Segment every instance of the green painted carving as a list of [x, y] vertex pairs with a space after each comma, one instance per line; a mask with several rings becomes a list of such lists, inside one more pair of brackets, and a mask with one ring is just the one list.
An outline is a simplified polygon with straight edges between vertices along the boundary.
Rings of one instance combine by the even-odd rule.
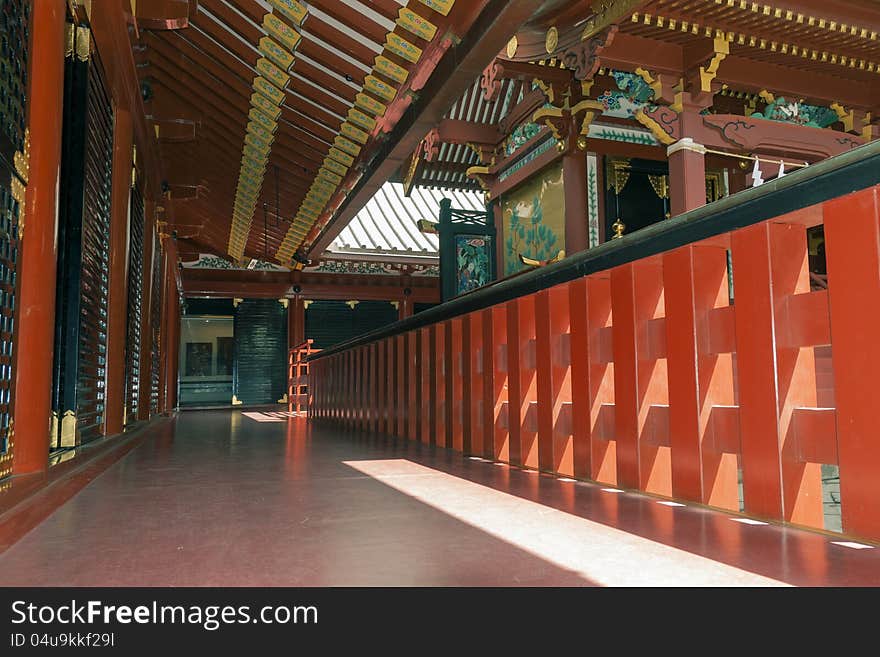
[[788, 123], [810, 127], [826, 128], [839, 121], [838, 113], [826, 107], [812, 105], [800, 102], [791, 102], [782, 97], [778, 97], [761, 112], [757, 112], [751, 115], [751, 118], [759, 118], [774, 121]]

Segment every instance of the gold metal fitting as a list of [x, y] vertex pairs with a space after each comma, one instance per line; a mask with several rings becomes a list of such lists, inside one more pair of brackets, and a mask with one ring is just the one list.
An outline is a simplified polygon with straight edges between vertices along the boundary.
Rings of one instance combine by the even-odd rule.
[[612, 239], [618, 239], [623, 237], [623, 234], [627, 226], [618, 218], [612, 225], [612, 227], [615, 233]]

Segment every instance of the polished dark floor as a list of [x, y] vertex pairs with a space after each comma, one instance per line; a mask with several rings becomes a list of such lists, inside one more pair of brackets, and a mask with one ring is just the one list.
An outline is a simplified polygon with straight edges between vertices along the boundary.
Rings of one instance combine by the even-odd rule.
[[527, 472], [411, 443], [310, 425], [305, 419], [256, 412], [203, 411], [182, 413], [105, 471], [0, 556], [0, 585], [293, 586], [522, 586], [647, 585], [651, 586], [880, 585], [880, 549], [823, 534], [768, 524], [744, 525], [738, 517], [690, 506], [671, 506], [654, 498]]

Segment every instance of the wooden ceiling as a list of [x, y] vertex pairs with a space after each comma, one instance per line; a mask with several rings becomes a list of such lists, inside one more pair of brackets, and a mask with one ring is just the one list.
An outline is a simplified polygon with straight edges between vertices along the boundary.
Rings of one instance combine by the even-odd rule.
[[[439, 58], [435, 54], [465, 33], [485, 3], [446, 0], [277, 0], [178, 0], [175, 17], [150, 16], [150, 6], [169, 2], [142, 2], [132, 43], [148, 121], [159, 143], [166, 205], [173, 205], [173, 221], [167, 226], [194, 249], [228, 255], [236, 260], [258, 258], [288, 263], [295, 250], [306, 250], [321, 230], [323, 223], [359, 178], [363, 166], [412, 101], [405, 88], [416, 77], [429, 75]], [[274, 77], [274, 85], [261, 94], [258, 79]]]
[[[193, 251], [228, 254], [235, 260], [256, 258], [290, 264], [293, 254], [319, 254], [384, 181], [397, 173], [429, 128], [476, 97], [478, 74], [514, 33], [520, 42], [515, 60], [546, 59], [549, 30], [558, 33], [558, 49], [580, 41], [595, 24], [612, 15], [621, 30], [602, 56], [602, 66], [630, 70], [647, 65], [657, 72], [680, 76], [705, 63], [715, 40], [723, 36], [731, 52], [720, 66], [717, 81], [754, 94], [763, 89], [871, 112], [880, 102], [880, 3], [858, 0], [638, 0], [575, 2], [571, 0], [311, 0], [140, 0], [132, 43], [148, 121], [158, 140], [170, 230]], [[451, 170], [440, 172], [450, 187], [469, 187], [461, 171], [474, 157], [462, 146]], [[472, 49], [455, 58], [457, 69], [445, 68], [447, 56], [463, 41]], [[256, 89], [259, 79], [274, 76], [275, 88]], [[440, 87], [437, 77], [456, 81]], [[493, 25], [485, 15], [499, 16]]]

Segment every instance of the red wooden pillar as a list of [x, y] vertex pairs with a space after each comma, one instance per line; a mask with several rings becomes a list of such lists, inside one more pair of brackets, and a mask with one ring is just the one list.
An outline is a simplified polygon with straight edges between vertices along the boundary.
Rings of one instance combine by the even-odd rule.
[[419, 342], [421, 335], [417, 329], [406, 333], [407, 390], [407, 422], [406, 435], [407, 439], [415, 441], [419, 440], [419, 425], [421, 406], [421, 386], [419, 348]]
[[375, 403], [376, 395], [376, 378], [375, 343], [371, 343], [364, 347], [364, 392], [363, 396], [364, 404], [364, 412], [361, 427], [365, 432], [373, 432], [373, 407]]
[[327, 393], [328, 419], [334, 422], [338, 420], [337, 409], [337, 395], [336, 388], [338, 380], [338, 365], [337, 358], [335, 355], [329, 357], [328, 364], [329, 373], [327, 381]]
[[616, 485], [618, 480], [617, 473], [617, 440], [614, 431], [615, 398], [614, 385], [613, 324], [610, 276], [608, 271], [590, 276], [587, 281], [588, 327], [588, 358], [587, 365], [589, 393], [590, 459], [591, 478], [597, 481]]
[[567, 255], [586, 250], [589, 246], [589, 234], [588, 219], [586, 153], [577, 149], [573, 150], [562, 157], [565, 204], [565, 251]]
[[433, 397], [434, 365], [435, 361], [431, 336], [433, 331], [428, 327], [419, 328], [419, 355], [420, 385], [419, 440], [425, 444], [432, 444], [433, 416], [435, 410], [435, 403]]
[[379, 346], [377, 342], [374, 342], [369, 345], [369, 384], [368, 388], [369, 400], [368, 429], [371, 433], [378, 433], [379, 429], [379, 383], [380, 379], [379, 370]]
[[591, 455], [590, 444], [592, 435], [590, 416], [590, 348], [591, 344], [588, 320], [588, 308], [587, 277], [572, 281], [568, 286], [569, 298], [569, 339], [571, 390], [571, 425], [573, 449], [573, 473], [576, 478], [591, 478]]
[[705, 147], [689, 138], [684, 138], [670, 146], [667, 150], [669, 162], [670, 210], [672, 216], [676, 216], [692, 209], [705, 205], [706, 201], [705, 162]]
[[551, 374], [552, 432], [552, 455], [554, 472], [570, 476], [574, 476], [574, 453], [572, 415], [571, 344], [570, 321], [571, 313], [569, 284], [554, 287], [548, 290], [550, 314], [549, 320], [550, 356], [548, 363]]
[[142, 291], [140, 360], [140, 380], [138, 410], [138, 420], [147, 420], [150, 416], [150, 409], [152, 369], [152, 327], [151, 322], [154, 291], [152, 287], [153, 279], [153, 253], [154, 245], [156, 202], [145, 200], [145, 224], [143, 245], [142, 276]]
[[356, 349], [349, 349], [345, 352], [345, 368], [344, 375], [346, 384], [345, 397], [343, 404], [346, 410], [346, 424], [347, 428], [352, 429], [355, 427], [356, 415], [358, 408], [357, 400], [358, 388], [358, 380], [356, 372]]
[[173, 238], [165, 239], [165, 248], [162, 255], [164, 292], [161, 297], [164, 303], [162, 323], [163, 328], [162, 351], [161, 358], [164, 364], [162, 371], [164, 375], [162, 383], [163, 395], [163, 413], [172, 413], [177, 406], [177, 369], [180, 353], [180, 298], [177, 287], [177, 245]]
[[535, 310], [535, 364], [536, 400], [532, 412], [537, 420], [538, 464], [541, 470], [551, 472], [555, 471], [553, 459], [554, 417], [554, 401], [551, 358], [551, 337], [550, 333], [551, 311], [549, 290], [545, 289], [533, 294]]
[[713, 417], [722, 406], [731, 407], [735, 404], [732, 353], [719, 351], [719, 345], [732, 343], [732, 332], [732, 315], [720, 315], [714, 310], [728, 307], [727, 257], [725, 248], [713, 245], [690, 245], [663, 255], [669, 390], [669, 427], [672, 452], [672, 484], [673, 496], [728, 509], [739, 510], [736, 452], [719, 450], [722, 440], [713, 440]]
[[[508, 357], [512, 360], [511, 355], [515, 350], [517, 354], [516, 374], [518, 381], [517, 396], [511, 398], [518, 407], [519, 457], [519, 464], [529, 468], [539, 468], [537, 406], [536, 349], [535, 324], [535, 296], [524, 296], [515, 300], [516, 312], [513, 318], [517, 324], [515, 339], [511, 336], [509, 323], [509, 346]], [[509, 376], [514, 377], [514, 370], [511, 366]]]
[[23, 207], [20, 212], [25, 228], [20, 247], [19, 283], [15, 323], [16, 349], [13, 466], [14, 474], [44, 473], [48, 467], [48, 446], [51, 409], [52, 361], [54, 335], [57, 246], [56, 240], [61, 151], [66, 4], [55, 2], [36, 2], [32, 4], [30, 53], [32, 62], [28, 95], [30, 142], [29, 179]]
[[385, 434], [394, 435], [396, 427], [395, 421], [396, 405], [396, 391], [397, 379], [396, 356], [395, 342], [393, 336], [384, 340], [386, 344], [386, 408], [385, 412], [386, 422]]
[[506, 411], [506, 418], [509, 437], [509, 463], [516, 465], [522, 465], [522, 420], [523, 416], [521, 407], [522, 391], [521, 379], [520, 320], [520, 305], [517, 299], [505, 302], [506, 332], [505, 356], [508, 388]]
[[463, 385], [464, 412], [464, 453], [483, 456], [487, 451], [485, 444], [487, 434], [485, 430], [485, 391], [483, 381], [486, 374], [484, 363], [483, 318], [484, 314], [481, 310], [468, 314], [464, 325], [463, 342], [467, 343], [463, 351], [466, 366]]
[[571, 423], [570, 311], [569, 292], [567, 284], [538, 292], [535, 297], [536, 365], [538, 437], [540, 469], [568, 475], [574, 475], [574, 459]]
[[398, 301], [398, 320], [402, 320], [407, 318], [413, 315], [413, 303], [410, 295], [405, 295], [402, 300]]
[[407, 375], [408, 371], [406, 357], [406, 336], [403, 334], [399, 334], [394, 337], [396, 349], [396, 398], [395, 435], [402, 438], [406, 438], [407, 406], [407, 396], [408, 386]]
[[[812, 348], [787, 345], [788, 298], [795, 294], [809, 292], [809, 276], [805, 226], [795, 223], [773, 223], [767, 222], [735, 231], [731, 237], [734, 278], [737, 369], [739, 394], [744, 500], [746, 512], [818, 527], [823, 526], [821, 464], [801, 462], [798, 456], [793, 417], [796, 407], [816, 407], [815, 359]], [[779, 220], [799, 221], [798, 212]]]
[[483, 338], [483, 425], [484, 457], [508, 462], [510, 458], [510, 437], [508, 417], [507, 330], [506, 305], [500, 304], [482, 311]]
[[288, 344], [290, 348], [297, 346], [303, 343], [305, 339], [304, 322], [305, 309], [303, 300], [299, 295], [289, 299], [288, 312]]
[[387, 387], [386, 383], [388, 376], [385, 349], [387, 343], [383, 340], [379, 340], [376, 346], [377, 372], [376, 389], [377, 389], [376, 426], [377, 433], [386, 433], [387, 429], [386, 418], [386, 393]]
[[623, 486], [661, 495], [671, 495], [671, 471], [668, 426], [668, 401], [665, 351], [664, 306], [662, 276], [659, 259], [648, 259], [618, 267], [611, 271], [611, 291], [614, 317], [613, 337], [615, 405], [615, 432], [617, 439], [617, 471], [619, 483]]
[[450, 423], [447, 434], [450, 446], [457, 451], [462, 452], [464, 447], [463, 421], [465, 410], [463, 391], [464, 363], [468, 356], [463, 349], [463, 319], [457, 318], [447, 322], [447, 335], [450, 340], [447, 350], [447, 363], [449, 367], [448, 371], [451, 375], [447, 380], [447, 392], [449, 401], [447, 419]]
[[125, 357], [127, 334], [127, 300], [130, 198], [132, 167], [133, 124], [131, 113], [117, 106], [115, 113], [113, 143], [111, 197], [111, 216], [109, 242], [108, 309], [105, 410], [103, 433], [109, 435], [121, 433], [124, 427], [125, 393]]
[[434, 402], [433, 406], [434, 424], [434, 444], [439, 447], [444, 447], [448, 446], [446, 439], [447, 416], [446, 407], [448, 402], [446, 394], [446, 377], [449, 375], [446, 368], [446, 347], [445, 332], [443, 324], [431, 325], [432, 339], [434, 350], [434, 357], [431, 362], [434, 364], [433, 391]]
[[333, 380], [333, 395], [334, 417], [337, 424], [344, 426], [344, 420], [345, 410], [342, 403], [346, 382], [344, 376], [344, 353], [339, 353], [333, 356], [334, 366], [335, 370]]
[[880, 254], [880, 187], [875, 187], [824, 203], [824, 214], [833, 352], [843, 531], [880, 541], [880, 512], [877, 502], [880, 497], [880, 444], [877, 440], [877, 411], [880, 407], [880, 392], [876, 380], [880, 365]]
[[369, 396], [368, 350], [369, 346], [362, 346], [358, 348], [358, 378], [359, 384], [357, 424], [358, 431], [367, 431]]

